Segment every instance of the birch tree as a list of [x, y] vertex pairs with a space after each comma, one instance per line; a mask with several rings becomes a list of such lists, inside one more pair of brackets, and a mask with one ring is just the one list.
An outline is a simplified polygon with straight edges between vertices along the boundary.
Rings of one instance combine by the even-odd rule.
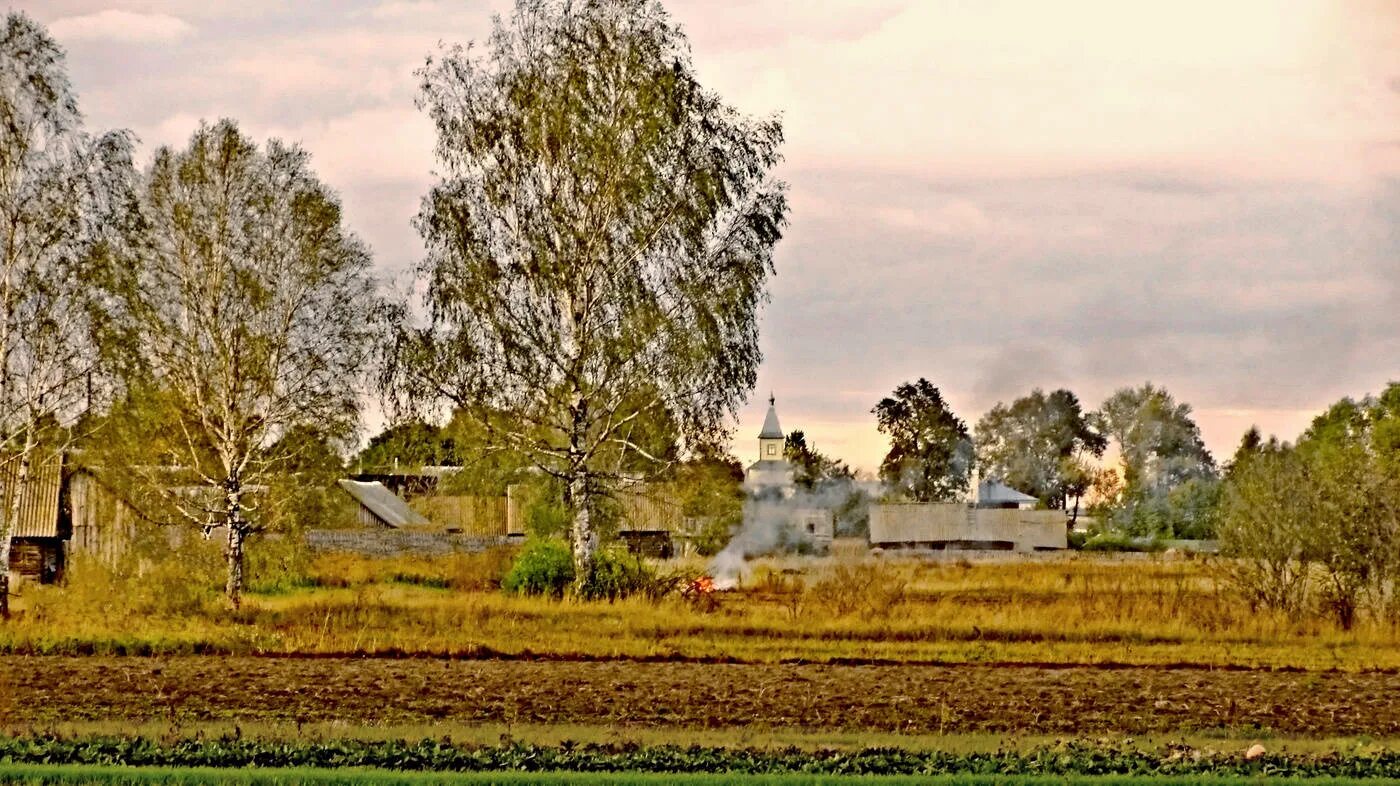
[[598, 537], [590, 517], [592, 497], [644, 473], [619, 469], [637, 461], [662, 470], [669, 459], [653, 454], [635, 437], [649, 417], [674, 421], [684, 447], [723, 439], [727, 423], [755, 383], [759, 357], [757, 320], [787, 209], [784, 186], [769, 175], [779, 160], [780, 122], [743, 116], [696, 82], [685, 37], [653, 0], [519, 0], [508, 19], [498, 18], [484, 50], [450, 47], [421, 70], [421, 105], [436, 126], [440, 180], [425, 198], [416, 223], [428, 249], [420, 270], [427, 326], [405, 331], [387, 380], [396, 384], [397, 400], [449, 404], [487, 423], [500, 446], [520, 451], [564, 486], [579, 591], [589, 582]]
[[8, 508], [0, 511], [0, 617], [8, 616], [11, 527], [18, 515], [34, 457], [44, 442], [52, 443], [92, 402], [98, 359], [92, 318], [111, 244], [129, 214], [131, 190], [131, 139], [124, 131], [92, 137], [83, 131], [83, 120], [65, 70], [63, 51], [43, 29], [23, 14], [9, 13], [0, 38], [0, 470], [15, 477]]
[[260, 150], [231, 120], [199, 127], [184, 150], [158, 149], [142, 187], [142, 204], [147, 233], [139, 257], [119, 286], [121, 339], [128, 363], [128, 397], [152, 401], [166, 430], [159, 441], [166, 454], [146, 469], [151, 487], [169, 489], [176, 477], [190, 480], [207, 493], [169, 494], [172, 507], [206, 532], [224, 529], [228, 599], [236, 609], [241, 599], [246, 538], [262, 529], [256, 493], [293, 460], [299, 440], [282, 438], [300, 429], [336, 436], [351, 432], [357, 422], [359, 375], [374, 338], [372, 331], [378, 302], [367, 248], [343, 226], [338, 198], [313, 175], [306, 152], [273, 139]]

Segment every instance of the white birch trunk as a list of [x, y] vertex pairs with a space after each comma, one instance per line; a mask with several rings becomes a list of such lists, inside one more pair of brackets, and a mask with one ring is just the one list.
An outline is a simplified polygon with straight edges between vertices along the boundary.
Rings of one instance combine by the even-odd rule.
[[242, 495], [241, 480], [234, 474], [225, 481], [226, 504], [225, 519], [227, 534], [225, 553], [227, 566], [226, 595], [233, 609], [236, 610], [240, 607], [244, 581], [244, 542], [247, 532], [247, 525], [243, 518], [241, 500]]
[[569, 457], [570, 474], [568, 479], [567, 498], [572, 519], [571, 528], [571, 547], [575, 570], [574, 595], [582, 596], [592, 577], [598, 540], [591, 518], [590, 490], [586, 456], [587, 402], [577, 393], [572, 406]]
[[[30, 468], [30, 459], [35, 446], [33, 428], [27, 430], [24, 448], [18, 459], [20, 463], [10, 504], [3, 514], [3, 521], [0, 521], [0, 619], [10, 619], [10, 590], [11, 584], [10, 561], [13, 540], [12, 535], [15, 524], [19, 519], [23, 498]], [[3, 499], [4, 487], [0, 481], [0, 499]]]
[[[0, 620], [8, 620], [10, 616], [9, 596], [10, 592], [10, 567], [12, 519], [6, 511], [0, 511]], [[0, 498], [3, 498], [4, 488], [4, 483], [0, 480]]]

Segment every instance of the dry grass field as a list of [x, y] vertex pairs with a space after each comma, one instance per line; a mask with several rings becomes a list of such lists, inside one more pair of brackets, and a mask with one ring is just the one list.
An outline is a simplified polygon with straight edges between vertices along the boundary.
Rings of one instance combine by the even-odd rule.
[[[378, 560], [338, 555], [321, 556], [290, 579], [270, 582], [235, 614], [223, 607], [214, 584], [192, 571], [153, 570], [149, 579], [119, 584], [97, 568], [76, 566], [67, 588], [28, 588], [21, 617], [0, 630], [0, 651], [21, 654], [153, 654], [402, 655], [563, 659], [633, 659], [754, 663], [926, 663], [1128, 665], [1363, 671], [1400, 669], [1400, 626], [1370, 620], [1347, 632], [1320, 618], [1290, 618], [1251, 610], [1220, 580], [1209, 561], [1137, 555], [1133, 558], [1067, 554], [1038, 559], [920, 559], [855, 555], [756, 562], [739, 591], [719, 594], [716, 608], [703, 608], [678, 597], [587, 603], [504, 596], [496, 586], [511, 556], [508, 552], [433, 558]], [[662, 570], [690, 576], [705, 570], [703, 561], [664, 563]]]

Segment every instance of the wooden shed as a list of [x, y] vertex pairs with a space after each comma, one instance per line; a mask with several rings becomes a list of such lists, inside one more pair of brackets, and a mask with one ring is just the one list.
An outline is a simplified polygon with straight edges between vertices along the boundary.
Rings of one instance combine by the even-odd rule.
[[69, 535], [67, 549], [69, 553], [90, 555], [108, 564], [113, 564], [124, 555], [131, 545], [142, 516], [126, 499], [101, 480], [99, 476], [87, 468], [73, 467], [65, 474], [64, 483]]
[[0, 467], [0, 482], [4, 483], [0, 501], [4, 515], [11, 516], [11, 573], [47, 583], [60, 579], [72, 554], [90, 554], [110, 563], [122, 556], [129, 546], [140, 515], [122, 497], [103, 484], [92, 471], [73, 462], [71, 455], [53, 453], [37, 455], [31, 460], [17, 510], [14, 497], [19, 486], [20, 462], [12, 459]]
[[50, 583], [61, 577], [64, 565], [64, 542], [70, 534], [69, 518], [64, 515], [64, 463], [62, 454], [38, 454], [30, 460], [21, 496], [17, 501], [16, 495], [20, 490], [21, 463], [16, 457], [6, 460], [0, 470], [0, 483], [4, 483], [0, 499], [0, 513], [9, 519], [11, 540], [10, 569], [12, 573]]

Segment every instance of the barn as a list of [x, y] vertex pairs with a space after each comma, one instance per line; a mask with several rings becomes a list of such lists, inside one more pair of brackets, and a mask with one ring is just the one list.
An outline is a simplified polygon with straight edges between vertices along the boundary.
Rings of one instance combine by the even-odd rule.
[[46, 583], [59, 581], [72, 554], [88, 553], [110, 561], [125, 550], [139, 516], [133, 508], [103, 484], [92, 471], [77, 464], [70, 453], [38, 454], [29, 462], [19, 499], [15, 497], [20, 488], [21, 462], [14, 459], [6, 462], [0, 472], [3, 493], [0, 498], [1, 509], [10, 520], [11, 548], [9, 565], [12, 574]]

